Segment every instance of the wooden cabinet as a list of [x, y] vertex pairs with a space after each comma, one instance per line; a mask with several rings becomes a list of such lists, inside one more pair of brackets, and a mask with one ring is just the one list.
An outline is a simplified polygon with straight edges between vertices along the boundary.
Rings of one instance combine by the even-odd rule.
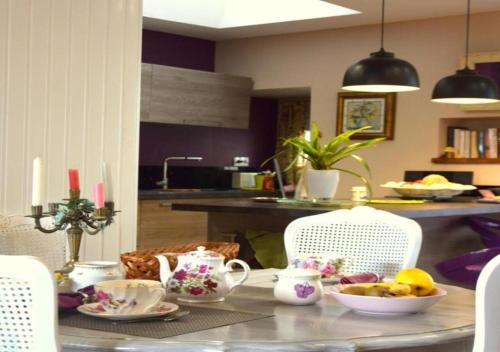
[[168, 200], [143, 200], [139, 201], [138, 212], [138, 229], [137, 248], [142, 249], [189, 243], [206, 241], [208, 229], [207, 220], [208, 214], [201, 212], [179, 211], [173, 211], [170, 206], [175, 200], [170, 199]]
[[150, 122], [236, 128], [248, 128], [249, 124], [250, 95], [254, 83], [250, 78], [210, 72], [193, 70], [150, 64], [142, 64], [141, 117], [141, 121]]
[[141, 88], [140, 111], [140, 117], [141, 121], [148, 121], [149, 117], [150, 102], [151, 98], [152, 80], [152, 64], [142, 64], [141, 69]]

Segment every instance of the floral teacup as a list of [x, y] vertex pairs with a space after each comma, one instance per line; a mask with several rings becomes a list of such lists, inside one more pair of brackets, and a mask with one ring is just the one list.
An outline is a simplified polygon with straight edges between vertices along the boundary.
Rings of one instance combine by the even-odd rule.
[[337, 255], [331, 254], [326, 255], [301, 255], [291, 259], [289, 262], [288, 268], [305, 269], [313, 269], [319, 271], [321, 274], [321, 278], [328, 278], [339, 275], [343, 270], [345, 262], [345, 258]]
[[100, 305], [96, 307], [104, 312], [115, 314], [141, 314], [149, 311], [159, 303], [165, 299], [165, 291], [160, 282], [151, 280], [110, 280], [96, 283], [94, 286], [96, 298]]

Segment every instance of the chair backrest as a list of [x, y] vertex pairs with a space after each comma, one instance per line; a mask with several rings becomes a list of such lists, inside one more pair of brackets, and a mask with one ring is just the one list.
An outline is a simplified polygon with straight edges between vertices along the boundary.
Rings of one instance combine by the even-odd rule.
[[498, 298], [500, 294], [500, 254], [487, 263], [479, 276], [476, 288], [476, 312], [475, 335], [473, 352], [487, 352], [500, 350], [500, 334], [498, 333], [500, 329], [500, 302]]
[[421, 227], [413, 220], [384, 211], [365, 206], [360, 206], [349, 210], [343, 209], [321, 214], [296, 219], [287, 226], [284, 237], [287, 256], [289, 260], [300, 255], [309, 254], [323, 254], [334, 253], [345, 257], [347, 266], [343, 269], [349, 273], [372, 272], [392, 276], [403, 268], [415, 266], [421, 246], [422, 236]]
[[52, 352], [60, 350], [57, 335], [57, 322], [56, 289], [53, 274], [47, 266], [37, 258], [26, 256], [10, 256], [0, 255], [0, 351], [12, 352], [16, 351], [42, 351]]
[[[51, 234], [45, 234], [35, 229], [33, 219], [18, 215], [0, 215], [0, 254], [5, 255], [24, 255], [35, 256], [39, 258], [52, 270], [57, 270], [62, 268], [65, 262], [66, 252], [66, 246], [65, 235], [63, 231], [59, 231]], [[43, 219], [46, 226], [52, 220], [51, 218]]]

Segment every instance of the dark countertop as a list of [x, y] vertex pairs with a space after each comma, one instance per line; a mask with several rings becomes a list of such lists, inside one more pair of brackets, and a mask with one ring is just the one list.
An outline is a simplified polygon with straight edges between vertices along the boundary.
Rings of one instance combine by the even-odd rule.
[[138, 195], [138, 200], [151, 200], [184, 199], [222, 198], [240, 198], [263, 197], [267, 197], [278, 196], [278, 192], [274, 191], [264, 191], [242, 190], [237, 189], [225, 190], [204, 189], [190, 190], [172, 190], [164, 191], [160, 189], [156, 189], [152, 190], [139, 190]]
[[[305, 206], [277, 203], [267, 203], [255, 202], [248, 199], [242, 200], [219, 200], [215, 202], [208, 200], [202, 200], [184, 201], [181, 203], [173, 203], [172, 208], [174, 210], [196, 211], [226, 213], [235, 213], [256, 214], [278, 216], [299, 217], [317, 214], [339, 209], [341, 207], [309, 206]], [[472, 202], [428, 202], [423, 204], [370, 204], [372, 207], [410, 218], [421, 218], [451, 216], [456, 216], [500, 213], [500, 204], [487, 204]], [[352, 205], [345, 205], [344, 208], [352, 207]]]

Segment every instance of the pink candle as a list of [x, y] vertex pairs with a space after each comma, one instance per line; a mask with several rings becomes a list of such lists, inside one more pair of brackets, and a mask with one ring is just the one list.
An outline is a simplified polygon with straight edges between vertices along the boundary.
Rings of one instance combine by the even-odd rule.
[[93, 193], [94, 205], [96, 209], [99, 209], [104, 208], [104, 184], [101, 182], [94, 184], [93, 189]]
[[77, 191], [80, 189], [79, 184], [79, 174], [77, 169], [70, 169], [68, 170], [69, 178], [69, 184], [70, 190]]

